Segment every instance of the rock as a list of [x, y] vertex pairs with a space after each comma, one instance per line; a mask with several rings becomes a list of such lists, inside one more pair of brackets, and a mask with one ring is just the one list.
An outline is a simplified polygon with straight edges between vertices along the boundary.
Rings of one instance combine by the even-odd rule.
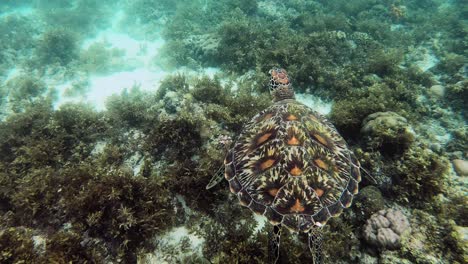
[[455, 171], [456, 171], [458, 175], [463, 176], [468, 176], [468, 161], [463, 160], [459, 159], [456, 159], [452, 161], [453, 166]]
[[377, 112], [372, 114], [365, 118], [362, 124], [361, 131], [366, 137], [368, 148], [375, 149], [379, 149], [384, 153], [390, 154], [403, 153], [411, 144], [414, 140], [415, 134], [413, 130], [405, 118], [393, 112], [389, 111], [387, 112]]
[[429, 92], [432, 95], [439, 97], [443, 97], [445, 94], [445, 87], [441, 85], [434, 85], [430, 87]]
[[370, 218], [372, 214], [384, 209], [384, 199], [381, 192], [377, 187], [373, 186], [367, 186], [360, 191], [354, 202], [357, 213], [359, 220], [363, 221]]
[[403, 117], [394, 112], [388, 111], [386, 112], [378, 112], [371, 114], [363, 121], [363, 125], [361, 131], [363, 133], [369, 134], [377, 131], [381, 127], [397, 128], [398, 127], [407, 127], [407, 120]]
[[381, 249], [398, 249], [401, 245], [401, 237], [405, 232], [409, 232], [411, 229], [407, 218], [402, 212], [398, 210], [386, 209], [387, 210], [382, 210], [375, 214], [371, 216], [368, 220], [364, 228], [364, 237], [368, 243], [377, 247]]

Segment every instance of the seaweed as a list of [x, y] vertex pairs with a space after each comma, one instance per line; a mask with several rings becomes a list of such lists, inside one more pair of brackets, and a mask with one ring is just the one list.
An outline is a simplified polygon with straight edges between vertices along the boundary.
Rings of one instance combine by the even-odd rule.
[[19, 228], [12, 227], [0, 230], [0, 261], [3, 263], [19, 263], [24, 262], [38, 258], [38, 255], [34, 248], [34, 243], [32, 239], [32, 230], [25, 228]]
[[463, 67], [465, 67], [466, 57], [462, 55], [454, 53], [448, 53], [443, 56], [437, 66], [437, 70], [449, 75], [454, 75], [460, 71], [463, 71]]
[[63, 28], [71, 31], [77, 34], [78, 37], [87, 34], [92, 34], [97, 31], [97, 29], [104, 27], [109, 24], [109, 5], [114, 1], [105, 0], [98, 2], [87, 0], [77, 0], [74, 4], [58, 1], [46, 1], [40, 0], [37, 6], [40, 18], [45, 22], [46, 28], [54, 28], [58, 25]]
[[131, 18], [128, 18], [130, 21], [140, 19], [143, 21], [149, 21], [153, 22], [156, 21], [168, 13], [175, 12], [178, 2], [182, 1], [162, 0], [138, 0], [134, 1], [128, 3], [127, 12], [125, 13], [132, 14]]
[[[169, 228], [174, 218], [171, 209], [170, 196], [166, 190], [161, 188], [163, 183], [161, 179], [136, 177], [123, 170], [115, 170], [111, 173], [104, 172], [109, 169], [94, 170], [93, 165], [71, 166], [55, 172], [49, 168], [30, 173], [20, 181], [17, 182], [19, 191], [12, 195], [12, 206], [17, 218], [17, 222], [37, 228], [47, 228], [58, 231], [63, 224], [68, 223], [81, 235], [76, 239], [77, 235], [69, 234], [70, 239], [78, 240], [74, 250], [78, 250], [84, 235], [99, 239], [101, 245], [110, 249], [109, 256], [123, 258], [129, 261], [136, 258], [136, 253], [141, 250], [148, 251], [155, 248], [150, 239], [157, 233]], [[61, 253], [70, 258], [71, 254]], [[100, 254], [108, 254], [101, 251]]]
[[204, 103], [212, 103], [220, 105], [225, 105], [229, 95], [231, 88], [228, 86], [222, 87], [219, 79], [211, 79], [205, 76], [199, 79], [196, 83], [191, 93], [195, 100], [200, 101]]
[[225, 197], [223, 204], [216, 206], [216, 210], [212, 211], [212, 218], [204, 218], [200, 219], [201, 225], [199, 229], [195, 227], [194, 231], [206, 238], [203, 250], [204, 256], [215, 262], [220, 262], [259, 263], [264, 263], [266, 256], [266, 237], [265, 232], [257, 233], [253, 233], [256, 223], [251, 213], [244, 208], [242, 208], [234, 201], [235, 197]]
[[151, 95], [135, 86], [129, 89], [124, 89], [120, 95], [114, 95], [109, 97], [106, 102], [106, 109], [107, 107], [106, 115], [109, 120], [114, 124], [116, 128], [141, 128], [154, 118], [150, 117], [153, 113], [148, 110], [152, 110], [158, 101], [154, 95]]
[[330, 221], [328, 228], [324, 229], [324, 237], [323, 254], [329, 259], [337, 260], [340, 259], [350, 261], [352, 261], [355, 256], [357, 248], [359, 244], [359, 240], [356, 234], [357, 228], [350, 223], [349, 219], [344, 220], [341, 218], [337, 218]]
[[3, 52], [0, 55], [0, 64], [7, 63], [12, 63], [18, 60], [22, 56], [26, 55], [29, 49], [34, 47], [36, 43], [34, 37], [40, 30], [34, 26], [34, 22], [32, 18], [15, 14], [2, 16], [0, 20], [0, 34], [2, 37], [0, 46]]
[[[1, 208], [2, 212], [11, 212], [8, 222], [26, 226], [38, 230], [47, 230], [51, 235], [45, 235], [45, 239], [52, 239], [47, 257], [58, 261], [92, 259], [96, 260], [100, 257], [123, 258], [129, 261], [136, 258], [136, 253], [154, 248], [149, 238], [171, 226], [173, 220], [169, 194], [163, 186], [163, 178], [154, 178], [151, 169], [146, 169], [146, 177], [134, 177], [132, 171], [120, 166], [118, 162], [111, 162], [108, 152], [94, 154], [95, 143], [103, 138], [110, 127], [103, 115], [84, 105], [65, 105], [53, 112], [50, 101], [40, 100], [33, 106], [27, 106], [24, 112], [9, 116], [1, 126], [2, 139], [0, 143], [2, 151], [0, 181], [5, 184], [0, 193]], [[99, 249], [81, 248], [86, 235], [98, 241]], [[58, 233], [65, 224], [71, 225], [75, 233]]]
[[192, 156], [198, 147], [202, 145], [200, 134], [200, 131], [205, 122], [204, 118], [202, 116], [189, 114], [189, 112], [185, 112], [173, 119], [168, 118], [164, 119], [160, 118], [158, 123], [151, 127], [147, 138], [143, 146], [143, 150], [147, 151], [155, 157], [157, 157], [166, 150], [169, 151], [169, 158], [174, 159], [179, 159], [183, 160]]
[[348, 98], [337, 101], [333, 106], [330, 118], [339, 131], [346, 136], [351, 137], [359, 135], [359, 131], [364, 118], [373, 113], [377, 112], [394, 111], [406, 117], [415, 102], [415, 97], [403, 84], [385, 83], [377, 83], [369, 87], [365, 87], [356, 90], [349, 94]]
[[41, 67], [45, 65], [57, 64], [62, 66], [66, 66], [74, 60], [78, 58], [78, 49], [77, 36], [71, 31], [67, 29], [61, 28], [57, 28], [45, 32], [42, 34], [38, 42], [38, 45], [35, 51], [36, 58], [34, 64]]
[[169, 92], [174, 92], [179, 94], [183, 94], [188, 93], [189, 89], [189, 86], [188, 81], [186, 76], [181, 74], [177, 74], [175, 75], [171, 75], [162, 80], [156, 93], [156, 98], [159, 100], [163, 99], [164, 96]]
[[384, 168], [394, 181], [393, 190], [399, 203], [421, 208], [426, 206], [425, 202], [429, 202], [437, 195], [446, 192], [446, 184], [448, 164], [447, 159], [436, 154], [430, 150], [422, 146], [413, 146], [407, 151], [395, 163]]
[[7, 94], [9, 95], [8, 100], [10, 104], [9, 106], [13, 112], [19, 112], [23, 111], [26, 106], [33, 103], [35, 100], [40, 99], [47, 89], [46, 85], [39, 79], [28, 74], [22, 74], [13, 78], [7, 82], [6, 86]]
[[106, 125], [102, 118], [88, 107], [68, 105], [63, 106], [60, 110], [53, 112], [50, 101], [42, 99], [37, 101], [33, 106], [28, 106], [23, 113], [18, 113], [9, 117], [1, 126], [0, 130], [3, 135], [0, 147], [3, 151], [0, 159], [5, 162], [10, 162], [8, 167], [17, 171], [24, 171], [33, 168], [40, 168], [44, 166], [55, 166], [60, 163], [74, 159], [79, 160], [89, 156], [93, 148], [93, 144], [106, 129]]
[[464, 226], [457, 226], [453, 221], [449, 221], [448, 225], [448, 229], [449, 235], [447, 236], [445, 240], [449, 246], [450, 246], [453, 251], [453, 258], [455, 262], [453, 263], [462, 263], [466, 261], [467, 257], [468, 244], [465, 237], [464, 238], [464, 234], [466, 231], [466, 227]]
[[[162, 179], [136, 177], [123, 170], [115, 170], [113, 174], [100, 172], [98, 177], [94, 176], [91, 180], [82, 182], [80, 186], [87, 186], [83, 191], [77, 188], [69, 194], [69, 201], [65, 208], [71, 218], [92, 237], [97, 237], [111, 244], [112, 255], [131, 261], [136, 258], [137, 252], [141, 250], [148, 251], [154, 248], [151, 239], [156, 234], [163, 231], [172, 225], [174, 219], [168, 191], [163, 188], [164, 184]], [[88, 173], [89, 167], [80, 173]]]
[[[45, 132], [47, 124], [52, 112], [52, 108], [49, 101], [41, 100], [33, 106], [29, 105], [27, 107], [23, 113], [18, 113], [8, 116], [5, 121], [0, 124], [0, 134], [2, 135], [0, 140], [0, 160], [9, 166], [13, 165], [15, 164], [8, 164], [12, 162], [20, 155], [19, 153], [21, 146], [29, 146], [35, 134], [41, 131]], [[35, 146], [31, 144], [31, 148]]]
[[427, 212], [420, 210], [412, 210], [412, 230], [410, 235], [403, 238], [401, 253], [406, 258], [414, 262], [432, 262], [437, 261], [442, 258], [446, 259], [449, 263], [463, 263], [463, 244], [460, 244], [460, 239], [457, 226], [445, 216], [443, 217], [437, 217]]
[[[217, 51], [218, 57], [218, 64], [222, 65], [225, 68], [239, 72], [243, 72], [247, 69], [253, 68], [256, 64], [256, 56], [259, 45], [266, 44], [264, 41], [268, 38], [261, 26], [258, 22], [250, 20], [245, 14], [237, 9], [231, 14], [230, 19], [225, 20], [219, 28], [217, 32], [219, 43]], [[251, 39], [257, 39], [259, 42], [252, 42]]]
[[84, 51], [79, 54], [79, 59], [80, 67], [83, 71], [91, 73], [102, 74], [106, 74], [108, 73], [126, 69], [130, 69], [132, 66], [124, 62], [122, 58], [124, 54], [124, 51], [116, 48], [111, 48], [103, 42], [98, 42], [91, 45]]
[[47, 239], [42, 258], [39, 259], [44, 263], [51, 262], [55, 263], [76, 262], [103, 262], [106, 260], [101, 252], [105, 252], [102, 246], [90, 245], [86, 243], [82, 243], [85, 241], [81, 235], [75, 232], [68, 230], [62, 230], [52, 235]]

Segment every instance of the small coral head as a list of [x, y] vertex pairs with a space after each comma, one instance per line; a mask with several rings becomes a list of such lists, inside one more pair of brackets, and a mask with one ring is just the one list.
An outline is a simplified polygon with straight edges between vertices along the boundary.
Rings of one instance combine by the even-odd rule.
[[269, 89], [274, 101], [278, 101], [286, 99], [294, 99], [294, 92], [286, 70], [279, 68], [274, 68], [269, 71], [270, 76], [270, 80]]

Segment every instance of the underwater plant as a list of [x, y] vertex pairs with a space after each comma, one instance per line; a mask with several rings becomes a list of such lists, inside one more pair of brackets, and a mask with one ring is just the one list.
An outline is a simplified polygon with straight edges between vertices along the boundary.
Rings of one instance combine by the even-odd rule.
[[32, 232], [30, 229], [9, 227], [10, 228], [3, 228], [0, 232], [0, 250], [1, 248], [0, 261], [7, 263], [12, 263], [19, 262], [27, 260], [37, 259], [38, 255], [35, 251], [34, 246], [34, 242], [31, 238], [32, 236]]
[[47, 1], [39, 0], [36, 7], [39, 16], [45, 23], [47, 28], [55, 29], [57, 25], [73, 32], [80, 37], [86, 35], [93, 35], [100, 29], [110, 24], [110, 12], [109, 8], [110, 4], [115, 3], [115, 1], [103, 0], [98, 2], [90, 0], [77, 0], [72, 4], [69, 2], [55, 1]]
[[7, 58], [12, 55], [16, 55], [18, 57], [9, 59], [19, 59], [19, 57], [23, 56], [28, 53], [28, 49], [32, 48], [36, 43], [34, 36], [38, 33], [39, 29], [35, 26], [32, 18], [26, 16], [14, 14], [9, 14], [1, 17], [0, 22], [0, 29], [2, 51], [0, 59], [0, 63], [5, 63]]
[[80, 53], [79, 58], [80, 63], [81, 67], [84, 71], [89, 72], [100, 74], [105, 74], [113, 71], [117, 71], [122, 69], [131, 68], [131, 65], [126, 65], [122, 59], [125, 51], [115, 48], [111, 48], [105, 43], [93, 43], [88, 49]]
[[44, 83], [39, 79], [29, 74], [23, 74], [15, 77], [8, 81], [5, 88], [7, 91], [9, 104], [9, 108], [14, 112], [19, 112], [23, 111], [28, 104], [32, 104], [36, 100], [40, 99], [47, 89]]
[[63, 29], [57, 28], [44, 32], [38, 42], [38, 45], [36, 49], [35, 54], [37, 58], [36, 64], [43, 66], [43, 65], [58, 64], [64, 66], [68, 64], [73, 60], [78, 58], [78, 52], [77, 37], [72, 31], [62, 28]]
[[396, 183], [393, 187], [394, 191], [399, 194], [398, 198], [400, 202], [405, 203], [411, 202], [412, 206], [421, 206], [425, 201], [429, 201], [439, 194], [445, 192], [446, 188], [446, 181], [448, 165], [447, 159], [436, 154], [429, 149], [422, 146], [413, 146], [407, 151], [391, 166], [387, 167], [389, 174]]

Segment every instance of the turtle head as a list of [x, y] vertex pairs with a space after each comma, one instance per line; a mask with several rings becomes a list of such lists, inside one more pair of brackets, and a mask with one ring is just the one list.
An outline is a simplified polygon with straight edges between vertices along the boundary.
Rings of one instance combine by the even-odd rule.
[[294, 99], [295, 97], [293, 89], [287, 73], [285, 69], [279, 68], [274, 68], [269, 71], [270, 77], [269, 89], [274, 101], [277, 102], [286, 99]]

